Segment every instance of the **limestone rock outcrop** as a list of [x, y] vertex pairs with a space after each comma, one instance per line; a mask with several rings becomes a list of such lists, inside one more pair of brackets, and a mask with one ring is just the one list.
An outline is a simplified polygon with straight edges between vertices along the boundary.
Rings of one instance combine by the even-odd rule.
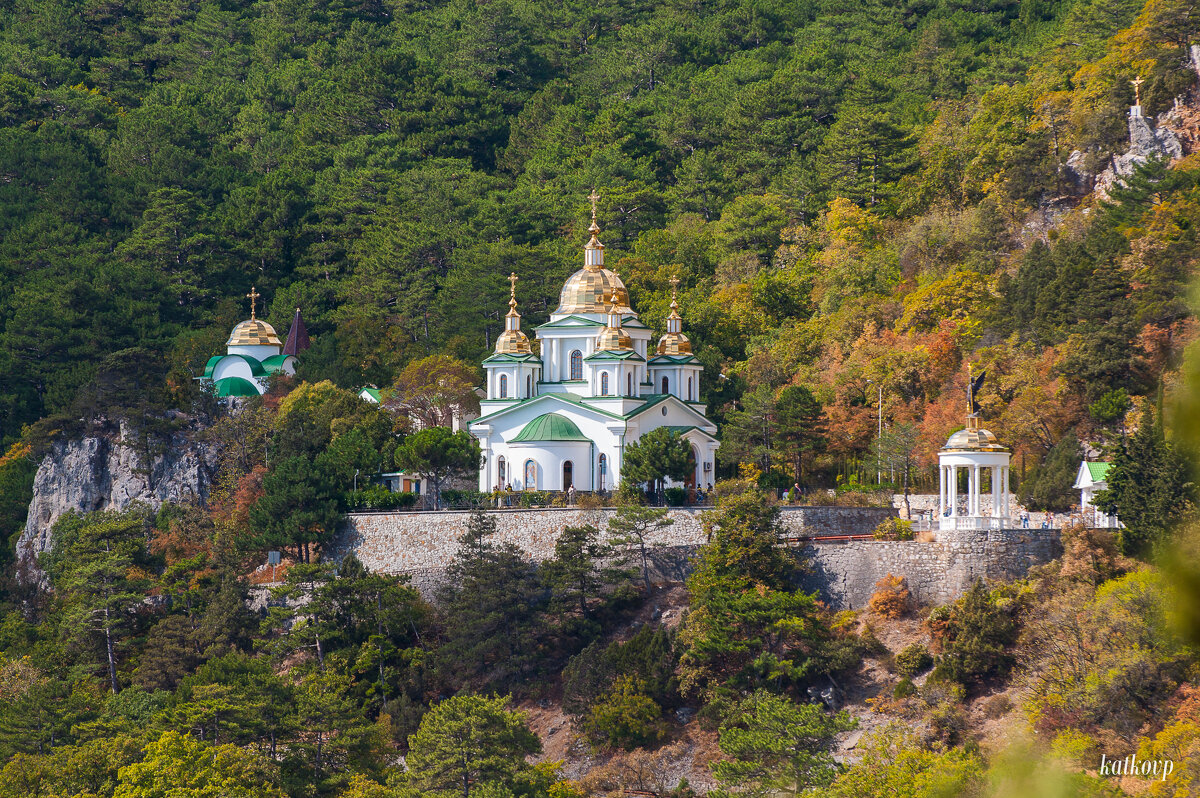
[[206, 502], [216, 470], [216, 451], [212, 445], [194, 440], [194, 435], [186, 431], [174, 432], [147, 467], [137, 448], [131, 445], [128, 431], [124, 428], [112, 436], [93, 436], [55, 443], [42, 461], [36, 473], [26, 526], [16, 546], [23, 580], [40, 581], [42, 577], [36, 563], [39, 555], [50, 548], [53, 523], [63, 514], [72, 510], [82, 513], [107, 509], [122, 510], [137, 502], [156, 508], [167, 502]]

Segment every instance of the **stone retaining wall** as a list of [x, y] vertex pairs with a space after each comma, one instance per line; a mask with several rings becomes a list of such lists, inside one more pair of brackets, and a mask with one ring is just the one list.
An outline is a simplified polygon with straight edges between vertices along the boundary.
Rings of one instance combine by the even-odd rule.
[[811, 566], [801, 585], [806, 589], [818, 591], [831, 606], [844, 609], [857, 609], [865, 607], [875, 589], [876, 582], [889, 574], [905, 577], [912, 596], [923, 604], [945, 604], [961, 596], [977, 579], [1005, 581], [1023, 577], [1032, 566], [1047, 563], [1062, 554], [1058, 530], [1026, 529], [1001, 530], [937, 532], [935, 542], [853, 541], [841, 544], [825, 543], [805, 546], [801, 551]]
[[[371, 570], [392, 573], [407, 573], [447, 567], [457, 550], [459, 539], [466, 529], [470, 513], [464, 511], [351, 513], [343, 524], [337, 547], [339, 552], [352, 550]], [[603, 530], [616, 511], [569, 509], [501, 510], [491, 513], [497, 524], [496, 543], [513, 543], [533, 559], [540, 561], [552, 557], [556, 539], [565, 527], [592, 524]], [[868, 534], [885, 518], [897, 516], [894, 508], [781, 507], [781, 523], [794, 535], [843, 535]], [[707, 542], [700, 522], [701, 509], [671, 508], [667, 514], [674, 522], [651, 542], [664, 547], [685, 547], [701, 545]]]
[[[946, 603], [958, 597], [977, 579], [1009, 580], [1023, 576], [1031, 566], [1049, 561], [1061, 552], [1056, 530], [1016, 529], [1012, 530], [939, 532], [935, 542], [904, 542], [864, 541], [807, 543], [793, 549], [807, 565], [802, 587], [818, 591], [823, 599], [836, 608], [858, 609], [867, 604], [877, 581], [888, 574], [905, 577], [914, 598], [923, 603]], [[334, 552], [335, 558], [351, 551], [373, 571], [408, 574], [423, 593], [431, 595], [452, 559], [470, 516], [467, 512], [410, 512], [406, 513], [363, 513], [348, 515]], [[551, 558], [557, 537], [566, 526], [592, 524], [603, 529], [613, 510], [544, 509], [495, 511], [497, 526], [496, 543], [512, 543], [536, 561]], [[785, 507], [780, 516], [785, 527], [795, 535], [848, 535], [869, 533], [884, 518], [896, 515], [893, 508]], [[667, 515], [675, 521], [652, 541], [661, 547], [654, 556], [654, 575], [658, 580], [679, 581], [689, 572], [691, 555], [706, 542], [698, 509], [672, 508]]]

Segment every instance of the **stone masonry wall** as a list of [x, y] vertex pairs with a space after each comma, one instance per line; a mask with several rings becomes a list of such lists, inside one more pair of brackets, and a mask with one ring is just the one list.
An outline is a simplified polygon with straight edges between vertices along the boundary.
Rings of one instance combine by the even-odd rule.
[[[878, 580], [889, 573], [906, 578], [914, 598], [924, 603], [945, 603], [959, 597], [977, 578], [1010, 580], [1024, 575], [1031, 566], [1058, 557], [1059, 545], [1056, 531], [1027, 529], [984, 532], [940, 532], [936, 542], [900, 542], [864, 541], [807, 543], [794, 549], [807, 565], [802, 587], [820, 592], [822, 598], [835, 608], [860, 608], [866, 605]], [[344, 523], [334, 557], [353, 552], [373, 571], [410, 574], [415, 586], [430, 596], [453, 558], [470, 515], [465, 512], [352, 513]], [[612, 510], [549, 509], [545, 510], [504, 510], [493, 513], [497, 523], [496, 543], [512, 543], [536, 561], [550, 558], [558, 536], [564, 527], [589, 523], [604, 529]], [[867, 534], [884, 518], [896, 515], [893, 508], [785, 507], [780, 520], [792, 534], [820, 536]], [[653, 541], [661, 546], [653, 559], [656, 579], [679, 582], [688, 574], [690, 556], [706, 542], [698, 510], [674, 508], [668, 514], [675, 522]]]
[[853, 541], [841, 544], [823, 543], [804, 547], [803, 552], [811, 566], [802, 583], [805, 589], [818, 591], [831, 606], [843, 609], [857, 609], [865, 607], [875, 589], [876, 582], [889, 574], [905, 577], [912, 596], [923, 604], [945, 604], [961, 596], [977, 579], [1007, 581], [1024, 576], [1032, 566], [1047, 563], [1062, 554], [1058, 530], [1028, 529], [938, 532], [935, 542]]

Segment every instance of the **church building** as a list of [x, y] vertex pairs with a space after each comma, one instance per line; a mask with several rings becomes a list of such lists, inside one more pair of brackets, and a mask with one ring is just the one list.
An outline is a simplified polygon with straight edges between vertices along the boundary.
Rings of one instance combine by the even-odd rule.
[[679, 432], [692, 448], [696, 468], [688, 483], [702, 488], [713, 481], [717, 426], [706, 417], [699, 391], [702, 368], [685, 336], [675, 290], [665, 333], [654, 347], [651, 331], [631, 308], [628, 291], [616, 273], [605, 268], [593, 193], [593, 217], [582, 269], [574, 273], [562, 288], [559, 304], [547, 323], [535, 329], [537, 351], [521, 327], [516, 298], [516, 274], [512, 275], [509, 310], [493, 354], [482, 362], [487, 375], [486, 398], [481, 400], [481, 416], [471, 423], [470, 432], [480, 441], [483, 457], [478, 486], [482, 492], [510, 486], [515, 490], [611, 490], [619, 485], [625, 447], [654, 429], [664, 426]]
[[217, 397], [257, 396], [266, 392], [270, 375], [279, 372], [288, 375], [295, 374], [298, 353], [309, 347], [309, 338], [298, 307], [289, 331], [286, 344], [281, 341], [272, 325], [256, 318], [256, 301], [260, 296], [253, 287], [247, 297], [251, 299], [251, 318], [239, 323], [234, 327], [226, 344], [227, 354], [212, 356], [206, 364], [203, 375], [197, 379], [209, 384]]

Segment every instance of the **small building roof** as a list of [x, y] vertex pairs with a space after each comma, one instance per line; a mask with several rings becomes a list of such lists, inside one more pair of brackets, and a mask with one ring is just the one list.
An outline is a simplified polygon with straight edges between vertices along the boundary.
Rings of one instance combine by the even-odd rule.
[[[369, 401], [372, 401], [377, 404], [381, 404], [381, 390], [371, 386], [367, 386], [360, 389], [358, 393], [359, 396], [364, 398], [369, 397]], [[366, 397], [362, 397], [365, 393]]]
[[580, 441], [585, 442], [589, 440], [573, 421], [557, 413], [548, 413], [537, 417], [528, 423], [509, 443], [552, 441]]
[[1075, 483], [1072, 487], [1076, 489], [1090, 488], [1100, 485], [1106, 485], [1106, 477], [1111, 467], [1111, 463], [1082, 461], [1080, 466]]

